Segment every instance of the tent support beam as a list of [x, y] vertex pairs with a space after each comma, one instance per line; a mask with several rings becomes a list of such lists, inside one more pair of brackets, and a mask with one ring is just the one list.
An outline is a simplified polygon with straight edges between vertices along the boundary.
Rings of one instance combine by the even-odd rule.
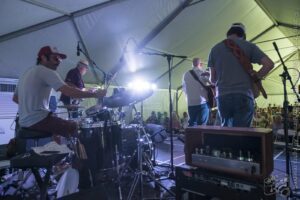
[[277, 26], [273, 25], [272, 25], [265, 30], [259, 34], [255, 36], [255, 37], [248, 41], [253, 42], [262, 36], [270, 31]]
[[255, 44], [259, 44], [273, 41], [278, 41], [279, 40], [292, 38], [297, 37], [299, 37], [299, 34], [295, 35], [294, 35], [283, 37], [271, 39], [258, 42], [255, 42]]
[[[169, 15], [159, 24], [138, 44], [135, 51], [137, 52], [142, 49], [166, 27], [173, 19], [180, 14], [180, 12], [184, 10], [193, 0], [186, 0], [179, 6]], [[118, 62], [112, 69], [109, 74], [115, 74], [119, 71], [121, 67], [124, 63], [124, 50]], [[173, 69], [184, 61], [186, 59], [183, 59], [173, 67], [172, 66], [171, 70]], [[168, 73], [169, 72], [166, 72], [162, 74], [162, 75], [155, 79], [155, 81], [159, 80], [161, 77]]]
[[198, 1], [192, 2], [187, 6], [193, 6], [194, 5], [202, 2], [206, 0], [196, 0]]
[[278, 22], [278, 25], [284, 27], [292, 29], [300, 30], [300, 26], [299, 25], [295, 25], [281, 22]]
[[[284, 62], [285, 62], [289, 60], [291, 58], [300, 51], [298, 49], [289, 54], [283, 57], [285, 58], [283, 58]], [[272, 74], [273, 72], [279, 69], [282, 64], [280, 63], [279, 65], [269, 72], [265, 78]], [[280, 62], [280, 60], [278, 60], [274, 63], [276, 63]]]
[[138, 50], [143, 48], [154, 38], [171, 22], [180, 14], [180, 12], [184, 10], [193, 0], [186, 0], [179, 6], [169, 15], [159, 24], [138, 44], [137, 49]]
[[256, 3], [263, 11], [273, 23], [275, 26], [278, 26], [278, 23], [275, 19], [266, 8], [264, 4], [263, 5], [262, 0], [255, 0]]
[[[183, 59], [181, 60], [175, 65], [171, 68], [171, 71], [178, 67], [178, 66], [182, 63], [187, 59]], [[157, 82], [159, 80], [164, 76], [168, 74], [168, 71], [165, 72], [155, 79], [153, 82]]]
[[100, 9], [104, 8], [108, 6], [114, 5], [115, 3], [119, 3], [126, 0], [112, 0], [97, 4], [93, 6], [70, 13], [70, 15], [66, 15], [59, 17], [43, 22], [15, 31], [5, 34], [0, 36], [0, 43], [26, 34], [45, 28], [49, 27], [50, 26], [64, 22], [68, 20], [70, 20], [71, 17], [69, 16], [77, 17], [81, 16]]
[[36, 6], [49, 10], [50, 10], [57, 13], [64, 15], [69, 15], [71, 14], [63, 10], [61, 10], [45, 3], [40, 2], [35, 0], [22, 0], [22, 1], [33, 5]]

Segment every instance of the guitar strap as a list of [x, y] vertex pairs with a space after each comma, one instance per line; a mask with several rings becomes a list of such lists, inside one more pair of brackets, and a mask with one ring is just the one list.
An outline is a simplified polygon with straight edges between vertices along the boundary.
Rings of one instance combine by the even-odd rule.
[[194, 70], [190, 70], [190, 72], [194, 79], [199, 82], [202, 86], [203, 88], [207, 89], [207, 86], [206, 86], [202, 83]]
[[243, 67], [246, 72], [250, 76], [254, 83], [260, 83], [259, 88], [259, 89], [262, 94], [264, 98], [267, 98], [267, 95], [264, 89], [261, 84], [260, 80], [257, 76], [256, 72], [253, 69], [253, 67], [249, 59], [244, 52], [233, 40], [229, 39], [226, 39], [223, 41], [226, 46], [230, 48], [233, 54], [238, 60]]
[[189, 71], [190, 73], [196, 81], [200, 83], [203, 88], [206, 89], [207, 93], [208, 103], [210, 107], [211, 108], [212, 108], [216, 107], [215, 94], [214, 89], [208, 86], [207, 86], [201, 82], [199, 78], [194, 70], [191, 70]]

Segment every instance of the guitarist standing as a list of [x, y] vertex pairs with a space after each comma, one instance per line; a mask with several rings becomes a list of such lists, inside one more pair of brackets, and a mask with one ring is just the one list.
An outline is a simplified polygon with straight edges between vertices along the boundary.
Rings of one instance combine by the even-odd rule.
[[[274, 66], [273, 61], [254, 44], [250, 42], [246, 41], [246, 34], [244, 25], [240, 23], [234, 23], [227, 32], [227, 38], [214, 46], [210, 53], [208, 61], [208, 66], [210, 70], [210, 80], [216, 87], [217, 104], [222, 126], [237, 127], [250, 127], [254, 112], [254, 100], [258, 95], [260, 91], [266, 99], [267, 96], [260, 82]], [[251, 63], [256, 63], [262, 65], [262, 66], [258, 72], [254, 71]], [[257, 85], [261, 86], [261, 87], [257, 89]]]
[[209, 73], [203, 70], [203, 64], [200, 58], [194, 58], [193, 61], [193, 69], [186, 72], [183, 77], [183, 83], [182, 81], [183, 90], [186, 95], [187, 102], [188, 106], [189, 122], [189, 126], [192, 126], [196, 124], [199, 125], [206, 125], [208, 121], [209, 117], [210, 108], [208, 104], [208, 100], [207, 91], [203, 86], [204, 83], [204, 86], [209, 84], [209, 79], [208, 81]]

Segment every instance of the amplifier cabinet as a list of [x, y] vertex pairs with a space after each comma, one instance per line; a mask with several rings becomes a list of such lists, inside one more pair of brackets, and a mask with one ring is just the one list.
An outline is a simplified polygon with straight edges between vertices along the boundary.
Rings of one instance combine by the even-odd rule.
[[275, 200], [276, 198], [275, 190], [273, 186], [268, 185], [263, 182], [256, 182], [235, 179], [230, 176], [222, 175], [219, 173], [213, 173], [203, 169], [189, 166], [187, 165], [184, 165], [175, 167], [176, 175], [176, 200], [182, 200], [184, 196], [188, 195], [188, 199], [190, 200], [209, 199], [213, 197], [224, 200]]
[[273, 170], [273, 138], [271, 129], [257, 128], [237, 128], [210, 126], [199, 126], [195, 127], [190, 127], [185, 130], [186, 139], [184, 148], [185, 154], [186, 164], [197, 167], [210, 170], [221, 172], [225, 174], [229, 174], [237, 178], [241, 178], [249, 180], [256, 180], [261, 181], [270, 175]]

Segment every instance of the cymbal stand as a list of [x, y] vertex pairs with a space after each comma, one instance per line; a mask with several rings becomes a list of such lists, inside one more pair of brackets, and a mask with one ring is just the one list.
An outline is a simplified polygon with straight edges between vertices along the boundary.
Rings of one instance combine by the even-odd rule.
[[121, 186], [120, 175], [119, 160], [119, 154], [118, 145], [115, 145], [115, 157], [116, 163], [115, 161], [116, 177], [117, 177], [116, 182], [118, 189], [119, 200], [123, 200]]
[[[147, 172], [143, 170], [143, 163], [144, 163], [147, 161], [144, 154], [144, 156], [143, 157], [144, 148], [143, 146], [144, 140], [145, 139], [141, 138], [141, 133], [142, 131], [145, 135], [146, 133], [144, 128], [141, 123], [138, 127], [137, 134], [137, 159], [138, 169], [135, 173], [134, 179], [128, 195], [127, 200], [131, 200], [131, 199], [138, 184], [139, 184], [139, 199], [142, 200], [143, 198], [143, 176], [145, 176], [155, 183], [155, 184], [159, 186], [169, 193], [170, 195], [175, 196], [175, 194], [171, 191], [169, 190], [157, 180], [153, 177]], [[148, 163], [146, 163], [146, 164], [150, 165], [150, 169], [153, 170], [153, 166], [152, 165], [151, 160], [148, 159]]]
[[140, 127], [138, 127], [137, 136], [137, 159], [138, 169], [135, 173], [134, 179], [128, 195], [127, 200], [131, 200], [132, 196], [133, 195], [135, 190], [138, 183], [139, 181], [139, 199], [142, 199], [143, 197], [143, 179], [142, 158], [142, 148], [143, 148], [142, 144], [143, 140], [142, 141], [140, 131]]

